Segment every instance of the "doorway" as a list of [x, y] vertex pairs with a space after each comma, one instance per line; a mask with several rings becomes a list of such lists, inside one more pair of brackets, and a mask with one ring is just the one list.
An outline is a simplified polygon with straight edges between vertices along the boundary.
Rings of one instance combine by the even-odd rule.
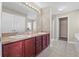
[[59, 18], [59, 40], [62, 40], [67, 41], [68, 37], [68, 17], [62, 17], [64, 18]]

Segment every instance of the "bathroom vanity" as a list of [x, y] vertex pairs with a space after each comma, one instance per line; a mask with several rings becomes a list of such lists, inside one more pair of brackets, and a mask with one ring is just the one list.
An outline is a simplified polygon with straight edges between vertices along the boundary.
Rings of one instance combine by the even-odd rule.
[[30, 35], [24, 34], [20, 35], [12, 36], [3, 37], [3, 39], [2, 44], [3, 42], [2, 47], [2, 56], [5, 57], [34, 57], [38, 55], [40, 53], [46, 48], [47, 48], [50, 43], [50, 33], [49, 33], [41, 32], [43, 33], [39, 33], [31, 34]]

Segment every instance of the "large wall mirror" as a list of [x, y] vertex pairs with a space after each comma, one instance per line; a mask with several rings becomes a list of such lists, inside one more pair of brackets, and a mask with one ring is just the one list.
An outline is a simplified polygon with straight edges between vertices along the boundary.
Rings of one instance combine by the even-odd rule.
[[[37, 30], [36, 26], [37, 27], [36, 25], [37, 23], [37, 12], [33, 11], [30, 7], [30, 11], [27, 7], [28, 6], [23, 6], [23, 4], [18, 2], [16, 3], [14, 2], [10, 3], [8, 2], [4, 2], [2, 5], [2, 22], [1, 20], [2, 24], [2, 33], [7, 33], [20, 32], [36, 32]], [[17, 9], [17, 7], [18, 7], [18, 8]]]

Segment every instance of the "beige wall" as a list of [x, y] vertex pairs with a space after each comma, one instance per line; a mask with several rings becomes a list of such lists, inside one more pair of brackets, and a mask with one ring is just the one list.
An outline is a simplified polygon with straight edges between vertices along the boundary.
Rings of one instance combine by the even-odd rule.
[[50, 8], [43, 8], [42, 11], [42, 31], [49, 32], [50, 32], [50, 18], [51, 20], [50, 15]]
[[41, 14], [38, 14], [36, 22], [37, 26], [37, 32], [41, 32], [42, 30], [42, 23]]
[[52, 33], [53, 31], [53, 24], [52, 20], [53, 22], [52, 17], [52, 8], [48, 7], [46, 7], [41, 9], [41, 13], [38, 15], [37, 24], [37, 32], [42, 32], [40, 31], [46, 32], [50, 32], [51, 36], [52, 39], [53, 35]]
[[1, 17], [2, 5], [1, 4], [3, 3], [0, 3], [0, 38], [1, 36]]
[[[56, 24], [55, 25], [55, 30], [56, 30], [54, 34], [56, 35], [55, 37], [57, 38], [59, 35], [58, 36], [59, 32], [59, 25], [58, 18], [64, 17], [68, 17], [68, 42], [75, 42], [76, 38], [75, 40], [74, 34], [79, 32], [79, 10], [75, 10], [77, 11], [74, 11], [60, 15], [57, 15], [54, 19]], [[56, 33], [57, 34], [55, 34], [55, 33]]]
[[1, 38], [1, 19], [2, 7], [2, 3], [0, 1], [0, 56], [2, 56], [2, 49]]

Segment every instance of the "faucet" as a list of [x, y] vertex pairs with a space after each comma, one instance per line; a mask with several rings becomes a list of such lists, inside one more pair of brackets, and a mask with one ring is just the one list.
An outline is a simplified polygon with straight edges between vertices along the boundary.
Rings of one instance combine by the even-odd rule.
[[12, 32], [16, 32], [15, 28], [13, 31], [12, 29]]

